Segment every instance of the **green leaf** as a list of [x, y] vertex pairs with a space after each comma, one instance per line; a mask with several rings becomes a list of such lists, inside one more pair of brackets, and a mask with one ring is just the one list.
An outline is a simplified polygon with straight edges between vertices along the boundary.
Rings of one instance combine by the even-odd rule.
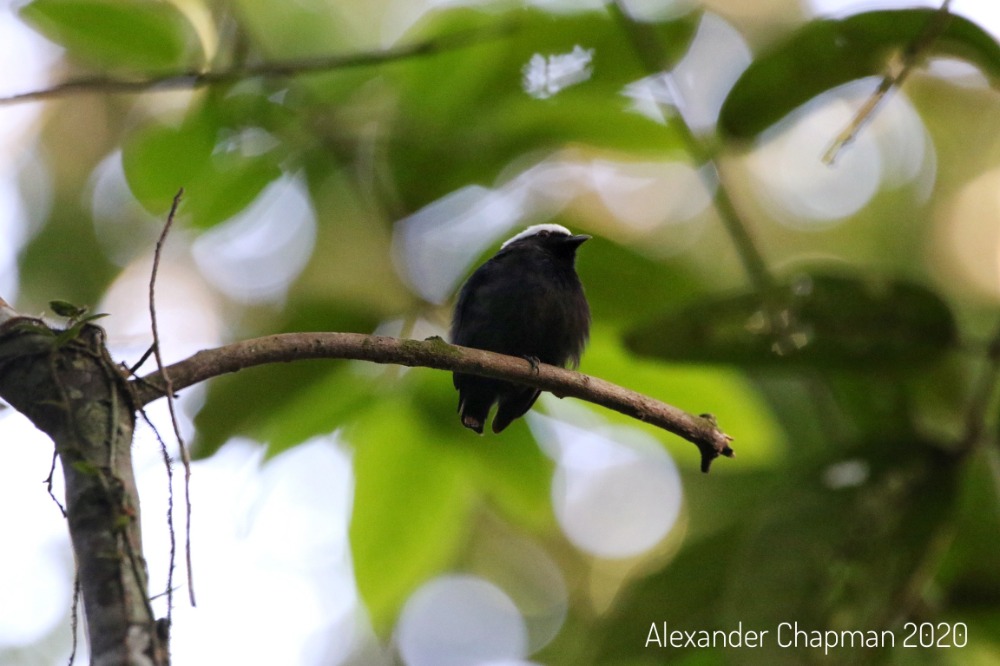
[[84, 324], [83, 322], [76, 322], [61, 332], [56, 336], [55, 345], [57, 348], [63, 346], [72, 341], [77, 339], [82, 331]]
[[[582, 359], [580, 371], [615, 383], [632, 390], [667, 402], [694, 414], [713, 413], [723, 430], [734, 438], [739, 460], [736, 467], [742, 471], [772, 464], [784, 454], [787, 441], [795, 441], [783, 434], [784, 421], [770, 407], [743, 372], [733, 367], [651, 363], [628, 352], [621, 344], [620, 331], [596, 319], [591, 332], [591, 341]], [[696, 449], [687, 441], [650, 426], [643, 426], [646, 431], [663, 441], [681, 468], [698, 469], [699, 461]], [[611, 422], [636, 427], [635, 420], [608, 410], [597, 408], [598, 413]], [[730, 465], [720, 465], [717, 473], [729, 474]]]
[[[387, 67], [385, 71], [394, 78], [400, 94], [399, 107], [407, 112], [396, 114], [391, 146], [395, 183], [410, 207], [418, 207], [470, 183], [491, 183], [513, 161], [525, 154], [555, 151], [570, 144], [629, 151], [632, 157], [681, 151], [682, 141], [671, 129], [627, 110], [630, 102], [622, 93], [625, 86], [648, 75], [619, 23], [603, 11], [557, 15], [538, 10], [515, 10], [497, 16], [465, 8], [434, 13], [406, 39], [413, 42], [476, 30], [509, 28], [509, 36], [485, 38], [481, 44]], [[590, 77], [546, 99], [535, 99], [523, 90], [524, 67], [534, 58], [571, 53], [576, 46], [593, 52]], [[671, 60], [678, 58], [686, 49], [697, 24], [697, 13], [650, 27], [662, 40]]]
[[[316, 435], [333, 431], [359, 411], [378, 389], [378, 382], [370, 375], [356, 371], [357, 367], [347, 362], [330, 360], [269, 365], [245, 371], [251, 380], [241, 374], [221, 376], [209, 382], [205, 404], [196, 415], [197, 440], [193, 450], [198, 457], [210, 456], [232, 436], [243, 436], [268, 444], [268, 455], [274, 455]], [[285, 311], [285, 319], [278, 322], [269, 319], [267, 333], [329, 330], [338, 331], [372, 331], [378, 323], [377, 315], [354, 304], [342, 302], [327, 291], [320, 296], [312, 294], [305, 298], [300, 292], [293, 292]], [[372, 373], [378, 372], [375, 365], [368, 366]]]
[[268, 444], [268, 455], [273, 455], [320, 433], [328, 433], [335, 429], [343, 418], [342, 408], [346, 402], [356, 407], [354, 398], [363, 390], [366, 397], [370, 392], [358, 377], [354, 383], [344, 378], [343, 363], [322, 363], [313, 361], [297, 363], [265, 366], [248, 370], [240, 376], [220, 376], [209, 383], [205, 406], [196, 415], [196, 439], [193, 446], [194, 456], [200, 459], [212, 456], [230, 437], [241, 436]]
[[202, 108], [189, 114], [177, 128], [161, 124], [149, 125], [131, 134], [123, 145], [123, 166], [130, 189], [138, 200], [153, 214], [165, 214], [169, 209], [176, 193], [183, 187], [188, 201], [193, 190], [206, 184], [199, 182], [199, 176], [205, 171], [215, 144], [218, 127], [213, 116]]
[[292, 2], [275, 2], [271, 0], [231, 0], [226, 3], [228, 11], [238, 17], [240, 30], [245, 31], [247, 38], [268, 56], [274, 58], [291, 58], [324, 55], [344, 49], [345, 42], [353, 47], [360, 34], [368, 32], [350, 30], [352, 23], [346, 20], [342, 7], [327, 0], [296, 0]]
[[955, 538], [942, 563], [938, 577], [939, 583], [951, 591], [949, 607], [954, 611], [968, 612], [979, 609], [997, 611], [996, 603], [984, 604], [985, 599], [1000, 600], [1000, 569], [995, 536], [1000, 533], [1000, 513], [994, 510], [984, 511], [983, 507], [996, 505], [996, 482], [994, 454], [986, 448], [980, 448], [969, 459], [964, 478], [955, 530]]
[[253, 381], [231, 377], [218, 377], [211, 383], [206, 405], [196, 416], [197, 429], [196, 456], [202, 458], [212, 455], [232, 436], [244, 436], [268, 444], [268, 456], [273, 456], [318, 434], [328, 433], [343, 425], [365, 409], [378, 395], [380, 385], [376, 378], [357, 372], [357, 368], [344, 361], [311, 361], [284, 365], [274, 365], [251, 370]]
[[200, 42], [194, 29], [181, 11], [172, 3], [147, 0], [35, 0], [21, 9], [20, 14], [23, 19], [48, 38], [67, 49], [70, 55], [99, 67], [147, 71], [186, 68], [196, 65], [201, 54]]
[[81, 324], [86, 324], [105, 317], [110, 316], [110, 313], [93, 313], [95, 314], [88, 315], [82, 318], [80, 321]]
[[[840, 20], [818, 20], [809, 23], [759, 56], [741, 76], [730, 92], [721, 110], [719, 125], [720, 131], [732, 138], [752, 138], [816, 95], [850, 81], [870, 76], [884, 75], [894, 54], [904, 52], [918, 40], [937, 13], [934, 9], [868, 11]], [[929, 49], [929, 55], [941, 55], [961, 58], [979, 67], [997, 86], [1000, 81], [1000, 45], [979, 26], [959, 16], [951, 15], [941, 33]]]
[[73, 318], [81, 316], [88, 311], [88, 306], [78, 306], [63, 300], [52, 300], [48, 303], [54, 313], [62, 317]]
[[540, 532], [554, 525], [551, 497], [552, 461], [543, 454], [523, 419], [516, 420], [500, 437], [479, 437], [462, 426], [457, 411], [458, 395], [453, 385], [451, 373], [421, 369], [407, 372], [407, 390], [435, 442], [443, 446], [463, 464], [467, 477], [481, 493], [487, 497], [500, 513], [515, 523]]
[[205, 165], [205, 170], [199, 174], [193, 185], [184, 189], [187, 196], [187, 209], [192, 215], [193, 227], [209, 228], [234, 216], [253, 202], [266, 186], [282, 174], [275, 155], [268, 154], [250, 157], [234, 152], [213, 154]]
[[178, 189], [183, 187], [185, 191], [184, 210], [189, 215], [193, 226], [207, 228], [226, 220], [240, 212], [255, 199], [268, 184], [281, 175], [277, 151], [267, 151], [261, 154], [248, 155], [222, 141], [222, 137], [242, 128], [227, 125], [230, 115], [222, 113], [220, 108], [226, 104], [225, 97], [213, 96], [203, 105], [191, 111], [179, 126], [152, 124], [133, 133], [123, 147], [123, 164], [127, 180], [134, 195], [152, 214], [162, 215], [168, 210]]
[[957, 339], [956, 324], [949, 308], [936, 294], [919, 285], [901, 280], [864, 279], [818, 273], [798, 275], [764, 295], [753, 292], [707, 299], [661, 317], [628, 333], [625, 342], [635, 352], [674, 361], [728, 363], [749, 366], [804, 366], [877, 371], [892, 367], [904, 368], [929, 362], [955, 346]]
[[350, 537], [357, 584], [377, 632], [387, 635], [406, 597], [419, 585], [453, 561], [464, 538], [474, 497], [471, 485], [454, 459], [421, 424], [421, 416], [403, 399], [383, 399], [344, 433], [354, 448], [355, 497]]

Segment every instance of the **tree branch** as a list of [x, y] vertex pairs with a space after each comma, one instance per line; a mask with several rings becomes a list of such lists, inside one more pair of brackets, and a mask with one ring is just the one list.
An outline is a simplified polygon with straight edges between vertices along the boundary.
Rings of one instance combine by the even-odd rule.
[[508, 33], [511, 26], [503, 26], [493, 30], [470, 30], [430, 40], [377, 51], [268, 62], [227, 70], [216, 71], [192, 70], [151, 74], [134, 78], [118, 78], [98, 76], [67, 81], [49, 88], [0, 98], [0, 106], [55, 99], [80, 94], [105, 94], [116, 93], [135, 94], [154, 91], [198, 88], [235, 83], [251, 78], [282, 78], [314, 73], [321, 73], [341, 69], [380, 65], [401, 60], [438, 54], [483, 43], [486, 39]]
[[[197, 353], [191, 357], [167, 367], [173, 388], [178, 390], [216, 376], [263, 364], [320, 358], [362, 360], [380, 363], [454, 371], [507, 380], [540, 388], [561, 397], [573, 397], [597, 404], [669, 431], [695, 444], [701, 452], [701, 470], [707, 473], [713, 460], [720, 456], [733, 457], [732, 438], [721, 431], [711, 415], [696, 416], [657, 400], [594, 377], [541, 363], [535, 371], [524, 359], [448, 344], [438, 337], [422, 341], [352, 333], [316, 333], [286, 333], [248, 340]], [[162, 374], [155, 372], [133, 382], [140, 405], [166, 395]]]

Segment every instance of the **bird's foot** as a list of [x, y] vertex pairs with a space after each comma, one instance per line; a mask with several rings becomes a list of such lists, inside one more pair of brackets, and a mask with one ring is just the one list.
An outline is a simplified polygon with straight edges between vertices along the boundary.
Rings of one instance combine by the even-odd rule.
[[536, 356], [532, 355], [525, 355], [521, 357], [530, 363], [533, 373], [537, 374], [539, 370], [540, 359]]

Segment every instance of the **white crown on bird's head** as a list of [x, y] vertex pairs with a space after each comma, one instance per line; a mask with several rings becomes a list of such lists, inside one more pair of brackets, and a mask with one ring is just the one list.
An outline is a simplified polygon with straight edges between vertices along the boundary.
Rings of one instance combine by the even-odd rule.
[[530, 226], [524, 230], [507, 240], [501, 246], [502, 250], [512, 243], [517, 241], [537, 234], [545, 231], [553, 233], [564, 234], [571, 237], [572, 233], [567, 228], [558, 224], [548, 223]]

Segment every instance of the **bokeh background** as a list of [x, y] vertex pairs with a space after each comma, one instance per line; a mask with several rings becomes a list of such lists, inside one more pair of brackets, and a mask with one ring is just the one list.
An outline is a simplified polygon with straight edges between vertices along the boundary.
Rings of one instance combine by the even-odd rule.
[[[525, 225], [551, 220], [595, 237], [581, 249], [578, 265], [595, 319], [581, 370], [718, 419], [738, 453], [702, 475], [692, 445], [603, 409], [550, 396], [501, 436], [477, 437], [460, 426], [449, 375], [331, 360], [252, 369], [184, 391], [182, 433], [194, 448], [192, 542], [197, 608], [176, 591], [171, 646], [176, 664], [497, 664], [996, 663], [1000, 658], [1000, 470], [995, 396], [1000, 289], [1000, 8], [983, 0], [954, 0], [952, 21], [831, 166], [822, 155], [931, 18], [930, 13], [864, 14], [936, 3], [821, 0], [631, 0], [622, 12], [598, 2], [464, 2], [340, 0], [33, 0], [0, 7], [0, 97], [86, 77], [125, 79], [189, 70], [222, 71], [283, 61], [368, 53], [427, 43], [426, 53], [290, 76], [250, 76], [212, 87], [161, 86], [136, 94], [114, 93], [99, 85], [51, 100], [0, 105], [0, 295], [25, 314], [47, 314], [50, 299], [63, 299], [101, 312], [115, 358], [134, 363], [151, 343], [146, 299], [153, 247], [177, 188], [186, 192], [159, 271], [158, 298], [162, 349], [168, 363], [225, 342], [285, 331], [357, 331], [419, 338], [446, 333], [454, 293], [470, 270]], [[71, 650], [73, 559], [61, 514], [45, 490], [52, 444], [11, 408], [0, 413], [0, 664], [64, 664]], [[685, 630], [774, 630], [784, 621], [812, 630], [894, 630], [897, 649], [797, 648], [682, 649], [648, 646], [650, 626]], [[153, 428], [140, 422], [134, 446], [152, 593], [163, 594], [168, 569], [167, 478]], [[907, 622], [953, 632], [942, 646], [901, 649]], [[746, 231], [766, 267], [765, 281], [748, 279], [732, 224]], [[164, 405], [153, 404], [147, 413], [176, 456]]]

